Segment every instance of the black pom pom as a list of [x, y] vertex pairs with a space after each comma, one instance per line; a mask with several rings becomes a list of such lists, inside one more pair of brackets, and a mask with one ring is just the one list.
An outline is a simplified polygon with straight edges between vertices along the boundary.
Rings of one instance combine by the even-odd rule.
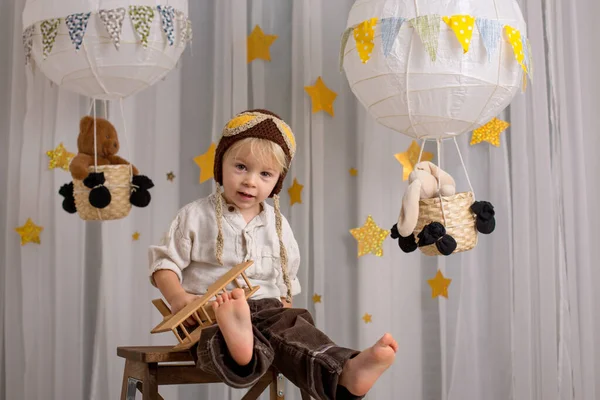
[[77, 212], [76, 208], [74, 196], [73, 191], [73, 183], [72, 182], [63, 185], [59, 190], [59, 194], [64, 197], [62, 204], [63, 209], [67, 212], [71, 214]]
[[483, 234], [488, 234], [492, 233], [495, 229], [495, 213], [494, 208], [492, 204], [486, 201], [477, 201], [472, 204], [471, 209], [477, 216], [476, 221], [476, 227], [479, 232]]
[[435, 244], [439, 252], [443, 255], [450, 255], [456, 250], [457, 244], [454, 238], [446, 233], [445, 227], [440, 222], [432, 222], [424, 227], [422, 231], [418, 235], [419, 240], [417, 245], [420, 247]]
[[131, 204], [137, 207], [145, 207], [149, 204], [151, 200], [151, 196], [148, 190], [144, 189], [134, 189], [131, 194], [130, 196], [130, 200]]
[[83, 181], [84, 185], [89, 188], [92, 189], [97, 186], [101, 185], [105, 183], [105, 179], [104, 174], [103, 172], [95, 173], [97, 172], [91, 172]]
[[398, 244], [402, 251], [406, 252], [404, 253], [409, 253], [415, 251], [418, 247], [414, 234], [411, 233], [411, 235], [407, 237], [405, 237], [399, 236], [398, 240]]
[[392, 239], [396, 239], [400, 237], [399, 230], [398, 232], [397, 224], [394, 224], [390, 231], [391, 231], [391, 233], [390, 235]]
[[104, 186], [98, 186], [91, 190], [89, 197], [89, 202], [93, 207], [101, 209], [107, 207], [111, 203], [112, 197], [109, 189]]

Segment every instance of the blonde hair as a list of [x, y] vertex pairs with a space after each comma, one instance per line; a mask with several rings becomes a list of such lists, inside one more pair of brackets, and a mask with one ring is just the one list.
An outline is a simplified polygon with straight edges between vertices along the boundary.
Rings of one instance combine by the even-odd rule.
[[223, 160], [231, 153], [235, 159], [237, 157], [244, 147], [248, 147], [251, 155], [265, 164], [275, 163], [279, 173], [287, 172], [288, 165], [285, 152], [278, 144], [270, 140], [253, 137], [248, 137], [233, 143], [226, 151], [223, 156]]

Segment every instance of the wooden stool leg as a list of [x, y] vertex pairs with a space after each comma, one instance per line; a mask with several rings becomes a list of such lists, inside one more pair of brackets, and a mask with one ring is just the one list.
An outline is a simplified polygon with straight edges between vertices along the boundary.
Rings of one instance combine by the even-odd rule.
[[121, 395], [120, 400], [127, 400], [128, 383], [128, 379], [130, 375], [132, 367], [132, 363], [128, 360], [125, 360], [125, 364], [123, 376], [122, 387]]
[[146, 371], [145, 376], [143, 383], [143, 400], [159, 400], [157, 375], [158, 371], [158, 363], [149, 363]]

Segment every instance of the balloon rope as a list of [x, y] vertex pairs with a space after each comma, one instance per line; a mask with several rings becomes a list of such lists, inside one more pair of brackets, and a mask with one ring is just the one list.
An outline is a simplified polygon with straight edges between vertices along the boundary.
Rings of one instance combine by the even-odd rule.
[[455, 137], [453, 138], [463, 169], [465, 173], [466, 177], [470, 190], [473, 194], [473, 199], [475, 202], [475, 195], [469, 176], [459, 147], [456, 139]]
[[97, 134], [96, 107], [96, 103], [94, 99], [93, 101], [93, 106], [92, 104], [94, 122], [93, 120], [94, 126], [94, 172], [97, 172]]
[[437, 177], [438, 195], [440, 202], [441, 212], [442, 210], [443, 224], [444, 226], [448, 226], [447, 225], [444, 208], [444, 204], [443, 199], [441, 195], [441, 185], [440, 178], [442, 166], [442, 142], [439, 138], [436, 140], [437, 144], [438, 162]]
[[[128, 137], [127, 130], [127, 125], [125, 119], [124, 107], [123, 102], [123, 97], [119, 98], [119, 102], [122, 120], [123, 122], [123, 136], [125, 144], [127, 157], [127, 160], [130, 160], [130, 150], [127, 137]], [[132, 180], [133, 172], [133, 168], [130, 162], [128, 161], [129, 170], [130, 174], [129, 176], [130, 178], [130, 183]]]

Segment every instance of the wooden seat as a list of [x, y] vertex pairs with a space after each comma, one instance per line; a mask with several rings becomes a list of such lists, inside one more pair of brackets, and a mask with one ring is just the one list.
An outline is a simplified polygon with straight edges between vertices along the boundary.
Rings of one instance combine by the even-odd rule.
[[[125, 359], [125, 364], [121, 396], [121, 400], [135, 400], [136, 390], [141, 391], [143, 400], [164, 400], [158, 392], [158, 386], [163, 385], [171, 385], [217, 383], [222, 382], [217, 376], [205, 373], [195, 366], [191, 353], [187, 350], [181, 351], [173, 351], [172, 346], [153, 346], [149, 347], [117, 347], [117, 355]], [[270, 400], [283, 400], [283, 376], [274, 369], [270, 369], [247, 393], [241, 400], [255, 400], [270, 386]]]

